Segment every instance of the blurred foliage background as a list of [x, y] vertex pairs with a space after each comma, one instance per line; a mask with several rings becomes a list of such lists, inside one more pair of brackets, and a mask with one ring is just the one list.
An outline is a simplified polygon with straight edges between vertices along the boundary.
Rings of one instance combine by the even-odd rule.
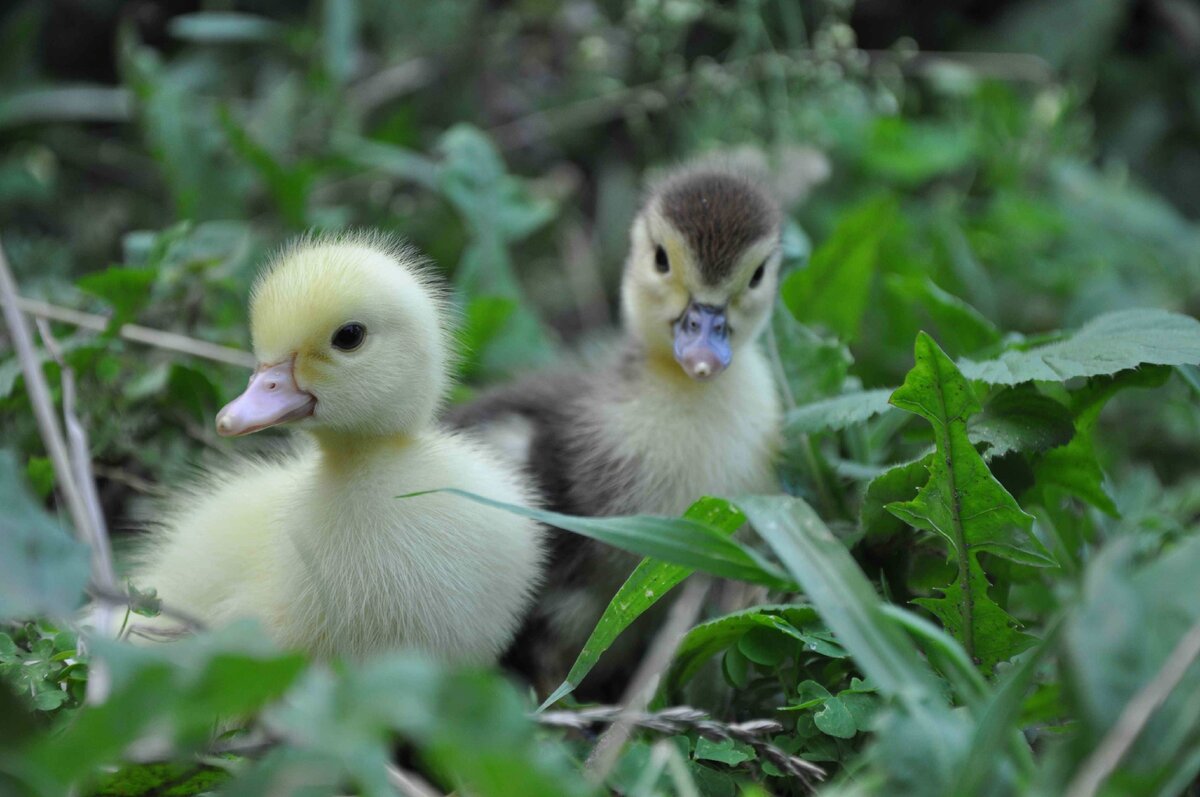
[[[126, 321], [245, 349], [244, 299], [258, 264], [286, 238], [308, 229], [377, 228], [407, 237], [445, 270], [463, 310], [460, 398], [611, 333], [628, 230], [647, 175], [693, 157], [718, 156], [764, 172], [790, 211], [784, 246], [792, 273], [771, 335], [790, 406], [901, 384], [913, 364], [913, 340], [926, 329], [950, 357], [984, 359], [1116, 310], [1149, 307], [1200, 315], [1200, 7], [1186, 0], [1016, 0], [1009, 2], [606, 0], [236, 2], [25, 0], [0, 11], [0, 235], [24, 296], [112, 317], [105, 334], [53, 326], [78, 380], [104, 510], [117, 537], [134, 528], [145, 501], [188, 479], [198, 463], [233, 453], [211, 430], [211, 416], [245, 381], [243, 369], [129, 344], [116, 331]], [[1119, 394], [1097, 423], [1096, 383], [1037, 384], [1054, 408], [1007, 449], [983, 437], [995, 477], [1036, 517], [1040, 537], [1058, 539], [1059, 570], [1032, 576], [1010, 561], [988, 561], [1000, 604], [1040, 638], [1070, 606], [1081, 607], [1053, 666], [1044, 662], [1016, 723], [1059, 741], [1061, 754], [1022, 787], [1054, 794], [1135, 689], [1155, 672], [1171, 645], [1124, 638], [1172, 599], [1149, 588], [1160, 577], [1190, 596], [1195, 588], [1168, 556], [1193, 535], [1200, 510], [1198, 376], [1185, 366], [1160, 376], [1161, 387]], [[233, 783], [249, 795], [307, 750], [360, 774], [382, 761], [383, 742], [352, 749], [336, 739], [337, 717], [406, 735], [450, 786], [456, 773], [482, 794], [586, 793], [570, 759], [585, 748], [524, 726], [521, 697], [494, 675], [446, 674], [412, 661], [349, 674], [337, 692], [329, 675], [275, 654], [247, 650], [236, 634], [195, 653], [201, 662], [225, 649], [245, 675], [270, 660], [279, 680], [202, 710], [205, 669], [175, 670], [177, 701], [163, 709], [193, 746], [205, 712], [249, 711], [299, 682], [300, 706], [275, 710], [275, 728], [327, 727]], [[867, 488], [893, 464], [924, 455], [934, 438], [908, 415], [871, 409], [863, 418], [791, 427], [783, 470], [789, 491], [811, 501], [832, 530], [855, 548], [865, 574], [898, 604], [947, 580], [946, 557], [881, 510]], [[790, 672], [783, 698], [800, 719], [778, 743], [845, 774], [866, 771], [862, 751], [879, 695], [837, 644], [823, 611], [765, 610], [802, 635], [816, 662], [763, 642], [769, 620], [740, 621], [696, 645], [723, 660], [725, 720], [748, 719], [780, 708], [770, 682]], [[75, 639], [64, 623], [42, 619], [0, 638], [0, 667], [19, 669], [36, 708], [64, 726], [85, 695]], [[0, 476], [49, 505], [54, 486], [15, 357], [0, 347], [0, 446], [13, 452]], [[741, 748], [692, 736], [676, 744], [703, 794], [801, 793], [805, 789]], [[623, 793], [690, 793], [663, 772], [662, 749], [638, 741], [613, 777]], [[1048, 497], [1038, 469], [1047, 450], [1085, 437], [1092, 485]], [[1179, 793], [1200, 767], [1195, 755], [1170, 754], [1111, 793]], [[355, 693], [407, 680], [442, 698], [363, 721]], [[72, 738], [94, 752], [76, 762], [78, 776], [122, 751], [121, 734], [97, 720]], [[954, 793], [916, 779], [901, 789], [892, 770], [838, 785], [854, 794], [887, 782], [890, 794]], [[1108, 651], [1090, 649], [1082, 617], [1117, 622]], [[131, 683], [165, 663], [113, 650]], [[877, 756], [921, 772], [915, 754], [883, 746]], [[1197, 731], [1181, 721], [1168, 727], [1182, 751]], [[61, 764], [46, 745], [23, 759]], [[1131, 676], [1087, 672], [1100, 659]], [[472, 705], [494, 725], [475, 729]], [[443, 710], [442, 725], [412, 716]], [[362, 777], [365, 792], [388, 788]]]

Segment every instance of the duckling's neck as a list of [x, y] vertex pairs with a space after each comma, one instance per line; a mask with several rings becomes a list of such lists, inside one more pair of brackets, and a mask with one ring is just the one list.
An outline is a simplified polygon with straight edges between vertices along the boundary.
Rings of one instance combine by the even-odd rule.
[[409, 431], [401, 431], [388, 434], [356, 434], [341, 432], [320, 431], [314, 433], [321, 456], [321, 465], [339, 470], [383, 453], [407, 451], [420, 436]]

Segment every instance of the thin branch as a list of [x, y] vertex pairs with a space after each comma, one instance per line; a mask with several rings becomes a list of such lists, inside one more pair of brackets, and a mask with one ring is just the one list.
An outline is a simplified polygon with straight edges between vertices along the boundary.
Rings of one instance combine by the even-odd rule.
[[89, 510], [76, 485], [64, 436], [57, 420], [55, 407], [41, 367], [41, 362], [35, 351], [30, 330], [20, 308], [17, 287], [2, 246], [0, 244], [0, 299], [3, 303], [5, 321], [24, 376], [26, 388], [43, 442], [55, 473], [57, 483], [77, 534], [85, 534], [89, 523]]
[[1066, 797], [1093, 797], [1129, 751], [1154, 713], [1167, 699], [1200, 655], [1200, 620], [1187, 631], [1172, 651], [1159, 671], [1130, 701], [1101, 743], [1084, 762], [1070, 784]]
[[594, 782], [602, 784], [616, 764], [620, 753], [636, 724], [635, 720], [645, 709], [662, 674], [670, 664], [680, 640], [697, 618], [711, 583], [708, 578], [694, 576], [687, 581], [682, 593], [672, 606], [666, 621], [658, 632], [630, 682], [623, 697], [621, 709], [606, 732], [601, 737], [589, 756], [586, 766], [589, 775]]
[[[234, 348], [211, 343], [186, 336], [134, 324], [124, 324], [117, 333], [121, 338], [133, 342], [227, 364], [249, 368], [253, 368], [257, 364], [250, 353]], [[21, 311], [30, 315], [101, 332], [109, 328], [109, 321], [107, 317], [62, 307], [26, 297], [15, 296], [16, 304]]]
[[401, 768], [395, 764], [389, 763], [386, 770], [388, 781], [403, 797], [444, 797], [441, 793], [417, 774]]
[[823, 779], [826, 773], [820, 766], [776, 748], [763, 738], [769, 734], [781, 732], [784, 726], [772, 720], [756, 720], [740, 723], [724, 723], [713, 719], [705, 712], [686, 706], [673, 707], [654, 712], [630, 712], [620, 706], [596, 706], [575, 711], [563, 710], [543, 712], [532, 716], [540, 723], [549, 726], [583, 731], [597, 724], [614, 724], [624, 717], [631, 726], [668, 735], [694, 732], [712, 741], [718, 742], [731, 740], [751, 746], [762, 760], [770, 761], [782, 770], [811, 786], [811, 779]]
[[60, 368], [62, 392], [62, 411], [73, 478], [88, 510], [89, 522], [86, 529], [92, 557], [92, 579], [100, 588], [115, 589], [117, 581], [112, 561], [111, 546], [107, 528], [95, 483], [86, 431], [75, 410], [76, 388], [75, 374], [64, 359], [61, 348], [52, 334], [46, 321], [38, 318], [37, 325], [44, 346]]

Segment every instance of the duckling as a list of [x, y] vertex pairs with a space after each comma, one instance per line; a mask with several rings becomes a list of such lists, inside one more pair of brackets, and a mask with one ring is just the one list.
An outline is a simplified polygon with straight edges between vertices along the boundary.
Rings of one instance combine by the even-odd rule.
[[156, 589], [165, 603], [215, 627], [242, 617], [256, 617], [279, 645], [321, 657], [360, 658], [381, 651], [412, 647], [452, 662], [479, 664], [493, 662], [511, 640], [539, 584], [542, 559], [540, 526], [531, 521], [442, 492], [400, 499], [401, 495], [453, 487], [509, 503], [531, 505], [534, 493], [520, 473], [487, 446], [463, 433], [438, 430], [433, 421], [448, 388], [451, 345], [443, 297], [412, 250], [374, 236], [306, 239], [279, 254], [257, 281], [250, 300], [250, 325], [258, 365], [245, 391], [217, 414], [218, 434], [236, 437], [288, 422], [310, 434], [288, 457], [274, 461], [248, 461], [216, 476], [180, 503], [155, 532], [133, 582]]
[[[750, 179], [726, 169], [707, 166], [680, 169], [652, 189], [634, 222], [622, 286], [624, 343], [606, 363], [534, 376], [494, 391], [450, 412], [450, 423], [478, 429], [533, 475], [551, 508], [571, 514], [596, 516], [643, 513], [677, 516], [700, 496], [779, 491], [774, 462], [782, 412], [768, 360], [756, 342], [769, 320], [775, 299], [780, 261], [781, 211], [773, 198]], [[606, 606], [636, 562], [633, 557], [561, 530], [552, 530], [546, 586], [506, 660], [543, 692], [558, 685]], [[588, 678], [604, 694], [603, 682], [630, 664], [645, 636], [632, 628]]]

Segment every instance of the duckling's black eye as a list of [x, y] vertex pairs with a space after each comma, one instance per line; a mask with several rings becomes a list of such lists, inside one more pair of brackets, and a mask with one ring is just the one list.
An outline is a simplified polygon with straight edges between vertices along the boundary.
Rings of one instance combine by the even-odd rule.
[[656, 248], [655, 258], [656, 270], [660, 273], [666, 274], [670, 269], [668, 258], [664, 248], [661, 245]]
[[334, 348], [344, 351], [351, 351], [356, 349], [363, 343], [366, 333], [366, 329], [364, 325], [358, 322], [350, 322], [340, 327], [333, 335], [331, 343]]
[[761, 282], [765, 273], [766, 262], [764, 261], [754, 272], [749, 283], [749, 288], [756, 288]]

